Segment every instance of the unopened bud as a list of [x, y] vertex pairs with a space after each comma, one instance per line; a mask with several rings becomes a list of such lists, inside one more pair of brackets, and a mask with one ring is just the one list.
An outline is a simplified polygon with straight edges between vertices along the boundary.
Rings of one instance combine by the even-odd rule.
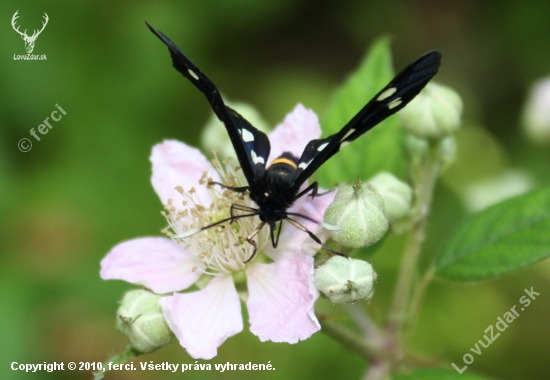
[[342, 185], [338, 188], [338, 192], [333, 202], [327, 209], [324, 216], [324, 221], [330, 225], [338, 227], [338, 229], [328, 231], [332, 239], [342, 246], [352, 248], [358, 248], [372, 245], [381, 239], [388, 230], [388, 221], [384, 214], [384, 202], [380, 195], [367, 184], [358, 183], [355, 185]]
[[455, 91], [448, 87], [431, 82], [400, 112], [401, 119], [406, 130], [411, 133], [419, 137], [430, 139], [439, 139], [449, 135], [457, 130], [460, 126], [462, 109], [463, 107], [461, 98]]
[[422, 159], [428, 154], [429, 150], [429, 144], [427, 140], [423, 138], [418, 137], [412, 134], [407, 134], [405, 142], [406, 148], [410, 156], [415, 158]]
[[120, 302], [120, 306], [117, 312], [117, 320], [116, 325], [117, 329], [127, 336], [132, 347], [141, 353], [150, 353], [167, 345], [171, 340], [173, 335], [165, 319], [158, 301], [163, 297], [145, 290], [139, 289], [127, 292]]
[[396, 178], [393, 174], [386, 172], [382, 172], [377, 175], [368, 181], [368, 183], [382, 198], [384, 202], [384, 213], [390, 223], [392, 223], [408, 214], [410, 210], [412, 201], [412, 189], [408, 184]]
[[355, 259], [338, 256], [334, 256], [322, 266], [315, 270], [315, 279], [317, 288], [331, 300], [335, 304], [348, 303], [352, 303], [358, 300], [364, 299], [368, 300], [372, 297], [374, 289], [373, 288], [376, 275], [371, 264], [362, 260]]

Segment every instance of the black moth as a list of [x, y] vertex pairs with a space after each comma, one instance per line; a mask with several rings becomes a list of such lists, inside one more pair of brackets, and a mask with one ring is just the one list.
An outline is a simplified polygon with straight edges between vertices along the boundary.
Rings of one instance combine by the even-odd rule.
[[[283, 219], [287, 221], [297, 228], [309, 234], [312, 239], [330, 252], [341, 255], [324, 245], [317, 236], [291, 217], [296, 216], [311, 220], [307, 216], [288, 212], [287, 209], [299, 198], [310, 192], [311, 197], [318, 196], [318, 183], [314, 182], [305, 189], [300, 191], [301, 186], [319, 167], [342, 148], [390, 116], [403, 108], [418, 94], [438, 71], [441, 61], [441, 54], [438, 50], [431, 51], [418, 58], [401, 72], [371, 100], [337, 133], [325, 138], [310, 141], [299, 158], [287, 152], [272, 161], [270, 166], [266, 167], [270, 151], [270, 143], [268, 137], [262, 132], [258, 130], [234, 110], [226, 106], [217, 88], [199, 68], [192, 63], [170, 39], [147, 23], [150, 30], [168, 47], [175, 68], [205, 95], [217, 117], [225, 125], [243, 172], [248, 182], [248, 186], [240, 187], [232, 187], [216, 183], [225, 188], [238, 192], [249, 191], [249, 197], [258, 205], [257, 209], [233, 203], [230, 209], [230, 217], [191, 232], [187, 236], [226, 222], [245, 217], [259, 216], [261, 223], [248, 235], [247, 240], [255, 249], [246, 262], [250, 261], [256, 253], [257, 245], [253, 239], [266, 224], [270, 227], [272, 246], [277, 247]], [[243, 211], [249, 214], [236, 215], [235, 210]]]

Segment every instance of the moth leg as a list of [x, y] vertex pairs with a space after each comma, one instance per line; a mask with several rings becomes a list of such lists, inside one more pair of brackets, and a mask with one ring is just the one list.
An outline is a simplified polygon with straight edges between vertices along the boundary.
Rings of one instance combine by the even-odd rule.
[[315, 242], [319, 244], [326, 250], [333, 254], [335, 254], [347, 258], [348, 256], [342, 253], [333, 250], [324, 244], [314, 233], [309, 230], [304, 226], [296, 221], [288, 217], [285, 217], [285, 220], [289, 221], [292, 225], [302, 231], [307, 233]]
[[328, 190], [322, 193], [318, 193], [318, 191], [315, 195], [311, 194], [312, 198], [315, 196], [315, 197], [319, 197], [330, 193], [334, 191], [334, 189], [329, 189], [331, 190]]
[[275, 239], [274, 233], [274, 229], [271, 229], [271, 236], [272, 244], [273, 248], [277, 248], [281, 231], [282, 223], [282, 219], [279, 223], [279, 225], [276, 237]]
[[[250, 212], [256, 212], [260, 210], [253, 208], [249, 207], [234, 203], [230, 207], [230, 212], [231, 218], [235, 218], [236, 220], [237, 215], [235, 214], [235, 210]], [[233, 223], [233, 221], [229, 222], [232, 223]]]
[[214, 185], [218, 185], [226, 189], [237, 192], [242, 193], [243, 193], [251, 188], [249, 186], [245, 186], [239, 187], [230, 186], [217, 182], [211, 181], [213, 182], [208, 182], [208, 184], [209, 186]]
[[310, 195], [312, 198], [318, 195], [318, 183], [319, 182], [315, 181], [297, 195], [296, 194], [295, 200], [298, 199], [312, 190], [312, 192]]
[[252, 240], [260, 231], [264, 226], [267, 222], [261, 222], [247, 237], [246, 239], [248, 243], [252, 245], [254, 250], [250, 257], [244, 261], [245, 264], [251, 261], [254, 257], [257, 251], [257, 243], [253, 240]]
[[322, 196], [331, 192], [333, 190], [329, 190], [323, 193], [319, 193], [318, 190], [318, 183], [319, 182], [315, 181], [295, 197], [295, 200], [298, 199], [309, 192], [311, 189], [312, 193], [308, 195], [312, 198]]

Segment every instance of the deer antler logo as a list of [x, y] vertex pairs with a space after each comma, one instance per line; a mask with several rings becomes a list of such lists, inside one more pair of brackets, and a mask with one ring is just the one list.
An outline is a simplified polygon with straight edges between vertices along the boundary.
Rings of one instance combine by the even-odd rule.
[[11, 24], [14, 30], [19, 33], [25, 42], [25, 47], [28, 54], [32, 53], [37, 38], [47, 25], [49, 18], [47, 14], [43, 16], [45, 20], [43, 23], [42, 27], [39, 31], [35, 29], [32, 36], [28, 36], [26, 33], [27, 29], [25, 32], [20, 32], [18, 27], [16, 27], [16, 20], [19, 16], [18, 15], [18, 11], [16, 11], [11, 20]]

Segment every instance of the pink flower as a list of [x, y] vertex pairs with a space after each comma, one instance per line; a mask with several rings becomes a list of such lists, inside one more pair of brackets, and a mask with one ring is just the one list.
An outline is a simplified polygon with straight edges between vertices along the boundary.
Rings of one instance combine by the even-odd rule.
[[[231, 224], [222, 225], [182, 239], [176, 237], [192, 229], [229, 217], [229, 206], [236, 201], [246, 206], [255, 207], [248, 197], [207, 184], [209, 180], [220, 181], [220, 176], [239, 186], [247, 185], [242, 173], [226, 163], [224, 169], [217, 160], [213, 160], [214, 166], [196, 149], [176, 141], [167, 140], [153, 148], [151, 159], [153, 165], [152, 185], [164, 204], [171, 231], [164, 232], [177, 238], [149, 237], [135, 239], [120, 243], [112, 249], [102, 261], [100, 274], [103, 279], [118, 279], [145, 286], [157, 294], [173, 293], [161, 299], [160, 304], [167, 322], [181, 344], [193, 358], [212, 359], [217, 353], [217, 349], [225, 340], [243, 329], [240, 298], [247, 303], [251, 331], [263, 341], [296, 343], [307, 338], [321, 328], [314, 312], [314, 303], [319, 295], [313, 280], [313, 257], [302, 252], [302, 245], [306, 246], [310, 240], [306, 234], [285, 222], [278, 248], [272, 249], [267, 226], [257, 237], [258, 255], [249, 263], [245, 263], [252, 253], [252, 246], [243, 239], [258, 225], [258, 218], [243, 218]], [[299, 104], [271, 134], [271, 160], [284, 151], [289, 151], [299, 157], [308, 141], [319, 136], [321, 132], [316, 115]], [[300, 213], [319, 221], [334, 195], [328, 194], [319, 198], [301, 197], [289, 211]], [[248, 292], [245, 296], [235, 287], [246, 279]], [[301, 219], [305, 226], [315, 231], [316, 224]]]

